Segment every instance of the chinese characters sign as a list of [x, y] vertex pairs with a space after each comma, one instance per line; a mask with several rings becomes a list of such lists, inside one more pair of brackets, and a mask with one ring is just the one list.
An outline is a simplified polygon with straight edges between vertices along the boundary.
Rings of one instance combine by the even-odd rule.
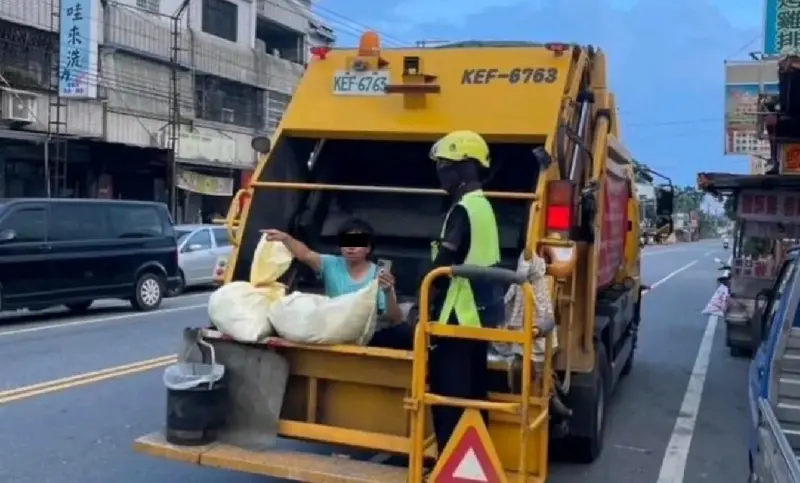
[[63, 97], [80, 98], [97, 98], [98, 69], [98, 17], [101, 13], [98, 0], [61, 0], [60, 21], [60, 38], [59, 95]]
[[179, 188], [183, 190], [206, 195], [215, 196], [231, 196], [233, 193], [233, 178], [216, 177], [203, 174], [181, 168], [177, 168], [176, 177], [176, 183]]
[[796, 144], [786, 144], [782, 146], [781, 158], [780, 161], [782, 174], [800, 174], [800, 145]]
[[800, 0], [766, 0], [764, 31], [764, 54], [770, 56], [794, 52], [800, 49]]
[[738, 199], [737, 216], [746, 221], [759, 221], [777, 223], [797, 223], [800, 219], [800, 193], [788, 191], [784, 192], [778, 191], [760, 191], [748, 190], [739, 194]]

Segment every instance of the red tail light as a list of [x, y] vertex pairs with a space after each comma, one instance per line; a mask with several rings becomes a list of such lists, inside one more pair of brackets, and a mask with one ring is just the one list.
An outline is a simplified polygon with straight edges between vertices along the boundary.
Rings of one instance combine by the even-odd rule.
[[310, 53], [316, 58], [320, 60], [325, 60], [332, 49], [326, 46], [318, 46], [310, 48]]
[[569, 181], [551, 181], [548, 185], [546, 216], [546, 229], [549, 231], [569, 231], [573, 225], [574, 189], [573, 184]]

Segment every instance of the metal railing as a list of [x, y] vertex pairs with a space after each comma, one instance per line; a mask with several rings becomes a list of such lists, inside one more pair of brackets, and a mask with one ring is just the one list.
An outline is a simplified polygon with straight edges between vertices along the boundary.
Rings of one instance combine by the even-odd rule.
[[[426, 445], [432, 444], [425, 433], [425, 423], [428, 407], [437, 405], [504, 413], [518, 416], [520, 423], [519, 434], [520, 438], [519, 457], [517, 472], [521, 483], [526, 482], [528, 477], [528, 447], [531, 434], [549, 421], [549, 398], [552, 381], [549, 375], [552, 370], [552, 332], [554, 321], [548, 321], [546, 326], [534, 327], [533, 319], [535, 298], [531, 284], [521, 275], [512, 270], [465, 265], [448, 267], [439, 267], [428, 273], [421, 284], [419, 306], [420, 317], [415, 333], [411, 396], [407, 401], [406, 407], [411, 415], [411, 443], [409, 463], [409, 482], [418, 483], [423, 482], [423, 462]], [[487, 401], [450, 397], [428, 392], [427, 383], [428, 353], [432, 336], [442, 338], [455, 338], [519, 344], [523, 347], [521, 366], [521, 388], [518, 401], [510, 402]], [[440, 277], [462, 277], [468, 279], [521, 285], [523, 290], [523, 329], [519, 330], [468, 327], [443, 323], [433, 323], [429, 320], [430, 306], [430, 289], [433, 281]], [[547, 337], [543, 369], [544, 376], [539, 380], [541, 386], [535, 395], [533, 384], [533, 349], [534, 338]], [[540, 465], [547, 465], [547, 448], [545, 443], [540, 446], [536, 462]], [[538, 409], [538, 414], [530, 414], [533, 408]], [[548, 433], [546, 429], [542, 433], [546, 439]], [[537, 468], [537, 472], [543, 473], [543, 468]]]

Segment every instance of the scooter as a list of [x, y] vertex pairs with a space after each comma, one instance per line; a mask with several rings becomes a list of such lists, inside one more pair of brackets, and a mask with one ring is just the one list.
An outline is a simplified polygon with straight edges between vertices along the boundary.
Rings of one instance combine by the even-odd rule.
[[731, 273], [731, 267], [729, 263], [724, 261], [719, 258], [714, 258], [715, 262], [719, 264], [718, 270], [722, 272], [718, 278], [718, 282], [722, 280], [729, 280]]

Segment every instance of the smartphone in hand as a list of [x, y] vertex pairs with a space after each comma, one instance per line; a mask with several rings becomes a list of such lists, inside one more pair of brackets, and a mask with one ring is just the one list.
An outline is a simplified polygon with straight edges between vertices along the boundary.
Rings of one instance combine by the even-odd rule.
[[380, 258], [377, 262], [379, 271], [390, 272], [391, 272], [392, 265], [392, 261], [387, 259], [384, 259]]

